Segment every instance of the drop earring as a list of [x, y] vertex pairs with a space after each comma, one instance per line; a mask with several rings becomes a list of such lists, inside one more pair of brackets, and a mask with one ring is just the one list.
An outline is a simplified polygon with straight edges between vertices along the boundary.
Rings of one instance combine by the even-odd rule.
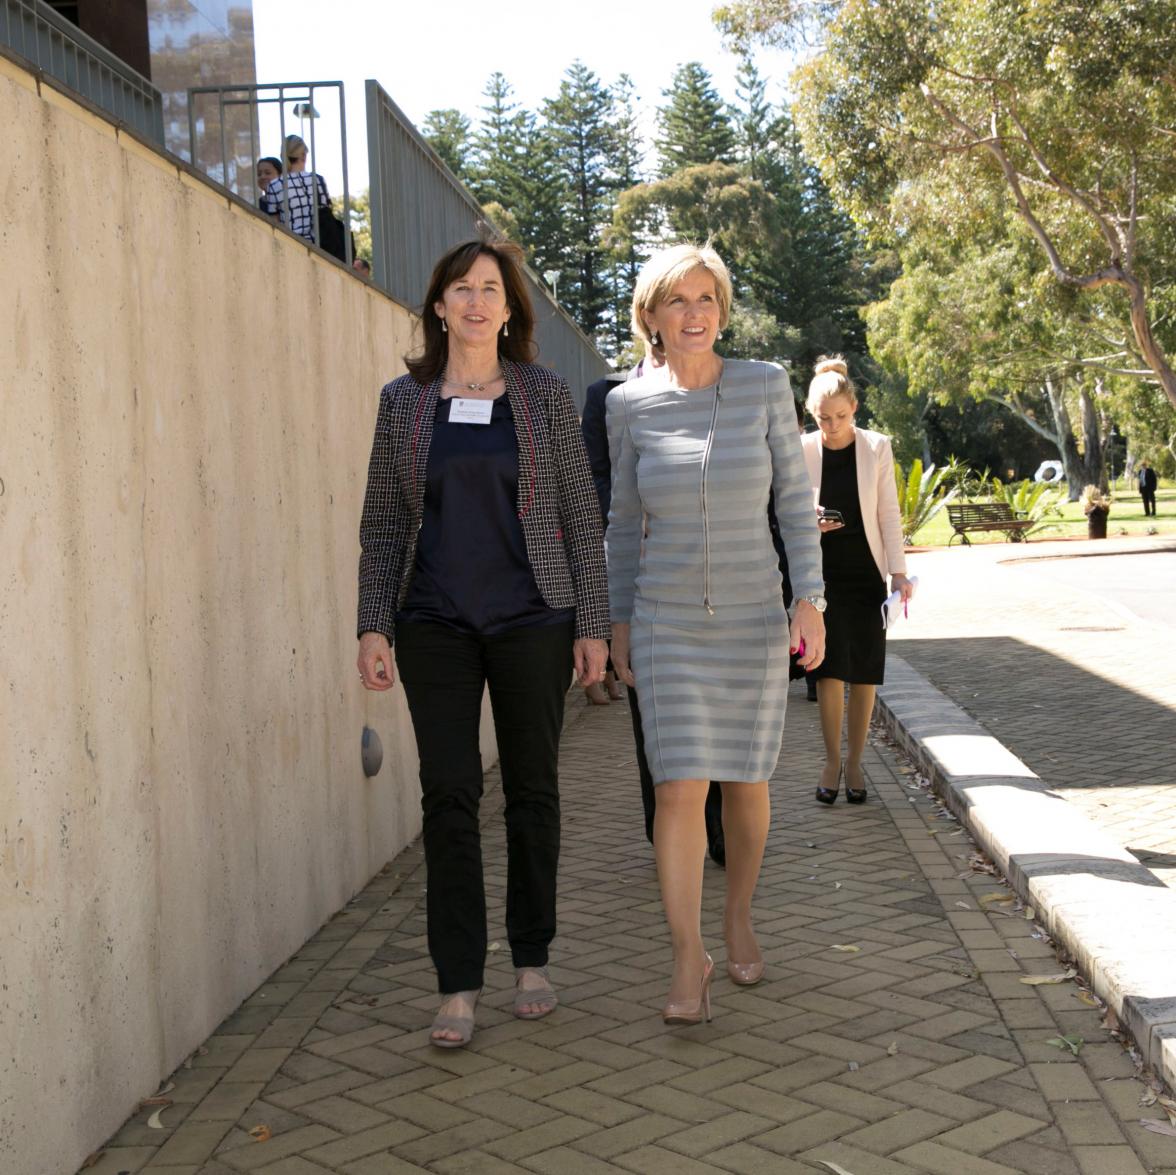
[[441, 325], [441, 329], [442, 333], [448, 333], [448, 330], [446, 321], [443, 317], [440, 321]]
[[651, 342], [654, 347], [661, 347], [662, 344], [659, 332], [655, 330], [651, 335]]
[[508, 323], [504, 321], [503, 328], [503, 337], [509, 337]]

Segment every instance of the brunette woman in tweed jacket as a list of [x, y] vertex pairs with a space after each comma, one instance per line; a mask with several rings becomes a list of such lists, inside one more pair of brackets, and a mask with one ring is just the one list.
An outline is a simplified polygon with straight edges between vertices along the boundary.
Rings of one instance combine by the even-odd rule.
[[555, 933], [556, 877], [559, 844], [558, 745], [566, 693], [573, 668], [581, 684], [604, 679], [609, 631], [607, 590], [599, 510], [576, 414], [565, 381], [533, 363], [533, 315], [515, 246], [474, 241], [454, 247], [437, 262], [422, 311], [423, 350], [407, 363], [410, 372], [381, 391], [360, 531], [358, 666], [365, 688], [384, 691], [394, 685], [393, 642], [419, 751], [426, 864], [428, 939], [443, 999], [429, 1039], [437, 1047], [459, 1047], [470, 1040], [486, 953], [486, 915], [478, 816], [483, 777], [478, 738], [483, 691], [489, 686], [501, 764], [508, 841], [507, 932], [516, 969], [515, 1016], [539, 1019], [558, 1002], [547, 975], [548, 947]]

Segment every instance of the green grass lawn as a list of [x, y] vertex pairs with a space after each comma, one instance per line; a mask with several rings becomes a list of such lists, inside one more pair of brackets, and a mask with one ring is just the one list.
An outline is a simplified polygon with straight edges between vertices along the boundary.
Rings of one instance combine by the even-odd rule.
[[[1176, 534], [1176, 488], [1161, 485], [1157, 493], [1157, 515], [1153, 518], [1144, 516], [1138, 492], [1121, 486], [1112, 496], [1112, 504], [1107, 527], [1107, 537], [1115, 537], [1124, 532], [1128, 534], [1146, 534], [1152, 526], [1162, 535]], [[1061, 507], [1062, 517], [1050, 516], [1042, 526], [1029, 533], [1029, 542], [1065, 538], [1087, 537], [1087, 522], [1079, 503], [1062, 502]], [[945, 508], [914, 536], [916, 546], [946, 546], [953, 534]], [[972, 543], [1006, 542], [1005, 536], [999, 532], [970, 532], [968, 536]], [[962, 545], [957, 538], [955, 546]]]

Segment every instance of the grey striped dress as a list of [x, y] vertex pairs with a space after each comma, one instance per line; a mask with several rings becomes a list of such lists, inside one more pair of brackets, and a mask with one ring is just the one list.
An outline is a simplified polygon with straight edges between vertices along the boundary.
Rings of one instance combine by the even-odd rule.
[[655, 783], [687, 778], [750, 782], [769, 778], [781, 746], [788, 682], [788, 622], [782, 600], [780, 575], [767, 520], [768, 491], [772, 491], [796, 597], [821, 593], [820, 546], [811, 486], [804, 464], [787, 373], [773, 364], [726, 360], [718, 385], [687, 392], [671, 387], [664, 367], [628, 381], [608, 394], [607, 413], [612, 473], [612, 500], [606, 539], [612, 621], [632, 624], [632, 657], [649, 763]]

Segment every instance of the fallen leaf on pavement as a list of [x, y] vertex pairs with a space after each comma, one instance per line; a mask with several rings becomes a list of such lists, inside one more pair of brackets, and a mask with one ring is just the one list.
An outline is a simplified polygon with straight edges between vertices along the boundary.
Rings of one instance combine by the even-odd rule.
[[826, 1160], [812, 1160], [813, 1162], [826, 1167], [836, 1175], [852, 1175], [854, 1174], [835, 1162]]
[[834, 944], [830, 949], [841, 952], [848, 953], [855, 953], [861, 950], [860, 946], [847, 944]]
[[166, 1129], [160, 1117], [166, 1108], [161, 1106], [150, 1117], [147, 1122], [148, 1128], [158, 1130]]
[[857, 1072], [860, 1068], [860, 1064], [855, 1061], [848, 1061], [848, 1070], [851, 1072]]
[[1102, 1006], [1100, 1001], [1091, 993], [1085, 990], [1080, 990], [1075, 993], [1075, 998], [1087, 1006], [1098, 1009]]
[[141, 1109], [150, 1106], [158, 1106], [165, 1107], [172, 1104], [172, 1099], [161, 1096], [152, 1097], [141, 1099], [139, 1105]]
[[268, 1125], [260, 1124], [250, 1129], [249, 1134], [258, 1142], [264, 1142], [272, 1139], [272, 1130]]
[[501, 951], [502, 947], [500, 942], [495, 941], [488, 945], [487, 950], [491, 952], [496, 952]]
[[1031, 921], [1035, 919], [1035, 911], [1033, 907], [1027, 906], [1024, 911], [1026, 920], [1030, 920]]
[[898, 1042], [896, 1041], [890, 1044], [886, 1050], [888, 1055], [893, 1056], [897, 1055], [899, 1051]]
[[834, 883], [834, 890], [838, 890], [842, 887], [842, 883], [838, 881]]
[[1145, 1129], [1155, 1133], [1172, 1137], [1176, 1137], [1176, 1125], [1156, 1119], [1142, 1119], [1139, 1124]]
[[1068, 1036], [1056, 1037], [1048, 1039], [1044, 1042], [1060, 1049], [1068, 1049], [1074, 1056], [1078, 1056], [1081, 1049], [1084, 1043], [1084, 1039], [1075, 1035], [1066, 1035]]
[[1019, 982], [1023, 984], [1035, 986], [1039, 985], [1058, 984], [1073, 979], [1077, 974], [1075, 970], [1071, 969], [1062, 973], [1046, 975], [1030, 975], [1020, 977]]
[[174, 1081], [169, 1081], [166, 1085], [162, 1086], [157, 1092], [157, 1096], [162, 1096], [174, 1090], [175, 1086]]
[[1139, 1100], [1139, 1104], [1146, 1107], [1153, 1105], [1157, 1102], [1158, 1096], [1156, 1092], [1150, 1089], [1144, 1091]]
[[971, 910], [972, 908], [969, 904], [963, 901], [957, 901], [955, 905], [966, 910]]
[[995, 902], [1003, 904], [1011, 904], [1015, 899], [1014, 895], [998, 892], [986, 894], [981, 896], [979, 901], [982, 906]]

